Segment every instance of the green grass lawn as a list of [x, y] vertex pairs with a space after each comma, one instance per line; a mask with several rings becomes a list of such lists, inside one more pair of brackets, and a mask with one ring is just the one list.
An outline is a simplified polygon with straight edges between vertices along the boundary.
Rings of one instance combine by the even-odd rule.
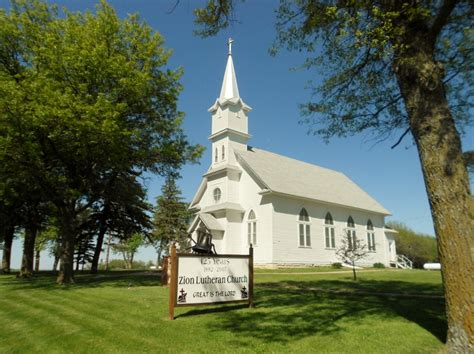
[[256, 267], [254, 272], [257, 273], [303, 273], [328, 272], [349, 271], [352, 269], [348, 268], [336, 268], [329, 266], [318, 266], [314, 267], [303, 267], [281, 268], [258, 268]]
[[21, 352], [156, 352], [252, 352], [413, 353], [435, 353], [442, 347], [446, 330], [440, 273], [423, 271], [395, 271], [386, 270], [375, 272], [360, 272], [358, 282], [351, 281], [351, 274], [255, 274], [255, 308], [249, 309], [241, 305], [188, 307], [176, 309], [176, 320], [168, 321], [168, 288], [160, 286], [160, 280], [156, 274], [148, 273], [115, 272], [96, 276], [78, 275], [76, 286], [62, 287], [54, 285], [54, 276], [46, 273], [29, 280], [20, 280], [12, 276], [0, 275], [0, 353]]

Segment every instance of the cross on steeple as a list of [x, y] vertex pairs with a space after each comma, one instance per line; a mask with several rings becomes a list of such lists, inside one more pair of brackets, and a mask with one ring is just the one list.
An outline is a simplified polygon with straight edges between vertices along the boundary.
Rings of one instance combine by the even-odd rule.
[[228, 55], [232, 55], [232, 43], [235, 41], [231, 38], [229, 38], [227, 43], [228, 45]]

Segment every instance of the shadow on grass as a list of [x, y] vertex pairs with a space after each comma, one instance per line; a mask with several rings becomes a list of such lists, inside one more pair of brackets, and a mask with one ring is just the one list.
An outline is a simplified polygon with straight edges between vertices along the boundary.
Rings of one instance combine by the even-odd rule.
[[26, 279], [20, 278], [16, 278], [16, 273], [0, 276], [0, 287], [4, 285], [11, 289], [25, 290], [28, 289], [65, 289], [63, 290], [82, 288], [117, 287], [157, 286], [161, 286], [161, 273], [139, 270], [133, 270], [129, 271], [115, 271], [107, 272], [103, 271], [93, 275], [83, 272], [76, 272], [75, 277], [75, 283], [70, 286], [63, 286], [57, 285], [55, 281], [57, 275], [55, 272], [43, 271], [35, 273], [33, 277]]
[[[282, 344], [314, 335], [331, 335], [361, 323], [364, 318], [374, 316], [378, 322], [402, 317], [423, 327], [444, 343], [447, 327], [444, 312], [444, 299], [440, 298], [422, 297], [426, 295], [440, 295], [440, 286], [434, 285], [400, 281], [396, 282], [373, 280], [351, 282], [340, 280], [317, 280], [313, 281], [288, 281], [261, 283], [256, 286], [255, 293], [256, 309], [229, 312], [209, 325], [211, 330], [225, 330], [240, 334], [235, 340], [235, 345], [246, 346], [245, 338], [254, 337], [266, 342], [278, 342]], [[182, 315], [184, 316], [216, 312], [216, 308], [207, 310], [194, 310]], [[419, 297], [410, 297], [409, 293], [422, 295]]]
[[[255, 301], [256, 309], [245, 309], [246, 305], [233, 305], [196, 308], [180, 313], [178, 317], [185, 318], [191, 316], [221, 313], [208, 326], [211, 331], [224, 330], [240, 334], [234, 338], [235, 344], [244, 347], [249, 345], [245, 338], [254, 337], [266, 342], [284, 343], [316, 335], [329, 335], [347, 330], [347, 326], [355, 326], [363, 320], [372, 316], [376, 319], [375, 326], [383, 321], [402, 317], [423, 327], [444, 343], [447, 327], [444, 315], [445, 305], [442, 296], [442, 285], [409, 281], [372, 280], [364, 279], [355, 282], [344, 279], [312, 279], [303, 280], [285, 280], [255, 283]], [[160, 272], [130, 271], [113, 271], [93, 275], [76, 273], [76, 285], [62, 287], [55, 284], [55, 274], [50, 272], [41, 272], [28, 280], [16, 279], [14, 275], [0, 275], [0, 292], [2, 287], [14, 290], [41, 289], [62, 289], [114, 287], [161, 286]], [[369, 330], [379, 330], [375, 327]]]
[[175, 316], [175, 319], [186, 317], [190, 317], [198, 315], [208, 314], [215, 313], [224, 313], [234, 311], [236, 310], [248, 308], [248, 304], [240, 304], [234, 305], [236, 304], [232, 305], [222, 305], [218, 307], [210, 307], [213, 305], [209, 305], [209, 307], [194, 309], [181, 314]]

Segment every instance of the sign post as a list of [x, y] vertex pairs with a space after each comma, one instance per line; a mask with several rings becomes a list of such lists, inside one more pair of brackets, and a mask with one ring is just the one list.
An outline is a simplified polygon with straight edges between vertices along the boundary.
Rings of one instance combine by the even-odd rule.
[[169, 314], [170, 320], [174, 320], [174, 312], [175, 302], [171, 300], [174, 299], [177, 291], [177, 274], [176, 270], [177, 266], [177, 258], [176, 245], [174, 242], [171, 249], [171, 257], [170, 261], [171, 269], [171, 274], [170, 293], [169, 310]]
[[171, 251], [171, 278], [169, 308], [169, 319], [174, 320], [174, 307], [227, 303], [248, 303], [248, 307], [253, 307], [253, 247], [249, 248], [249, 255], [211, 255], [177, 254], [175, 244]]

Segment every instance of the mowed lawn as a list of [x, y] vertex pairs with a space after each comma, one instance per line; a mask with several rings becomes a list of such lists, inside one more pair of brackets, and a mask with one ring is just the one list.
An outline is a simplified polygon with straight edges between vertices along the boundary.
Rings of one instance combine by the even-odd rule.
[[446, 330], [440, 272], [383, 270], [372, 272], [360, 272], [358, 282], [352, 282], [350, 273], [326, 274], [267, 274], [256, 273], [255, 296], [255, 308], [249, 309], [241, 305], [186, 307], [177, 309], [175, 321], [168, 321], [168, 288], [162, 287], [157, 274], [147, 273], [113, 272], [96, 276], [77, 275], [77, 285], [64, 287], [54, 285], [54, 275], [42, 274], [31, 280], [20, 280], [12, 276], [0, 275], [0, 353], [21, 352], [51, 353], [56, 352], [214, 352], [270, 352], [395, 353], [436, 353], [442, 347]]

